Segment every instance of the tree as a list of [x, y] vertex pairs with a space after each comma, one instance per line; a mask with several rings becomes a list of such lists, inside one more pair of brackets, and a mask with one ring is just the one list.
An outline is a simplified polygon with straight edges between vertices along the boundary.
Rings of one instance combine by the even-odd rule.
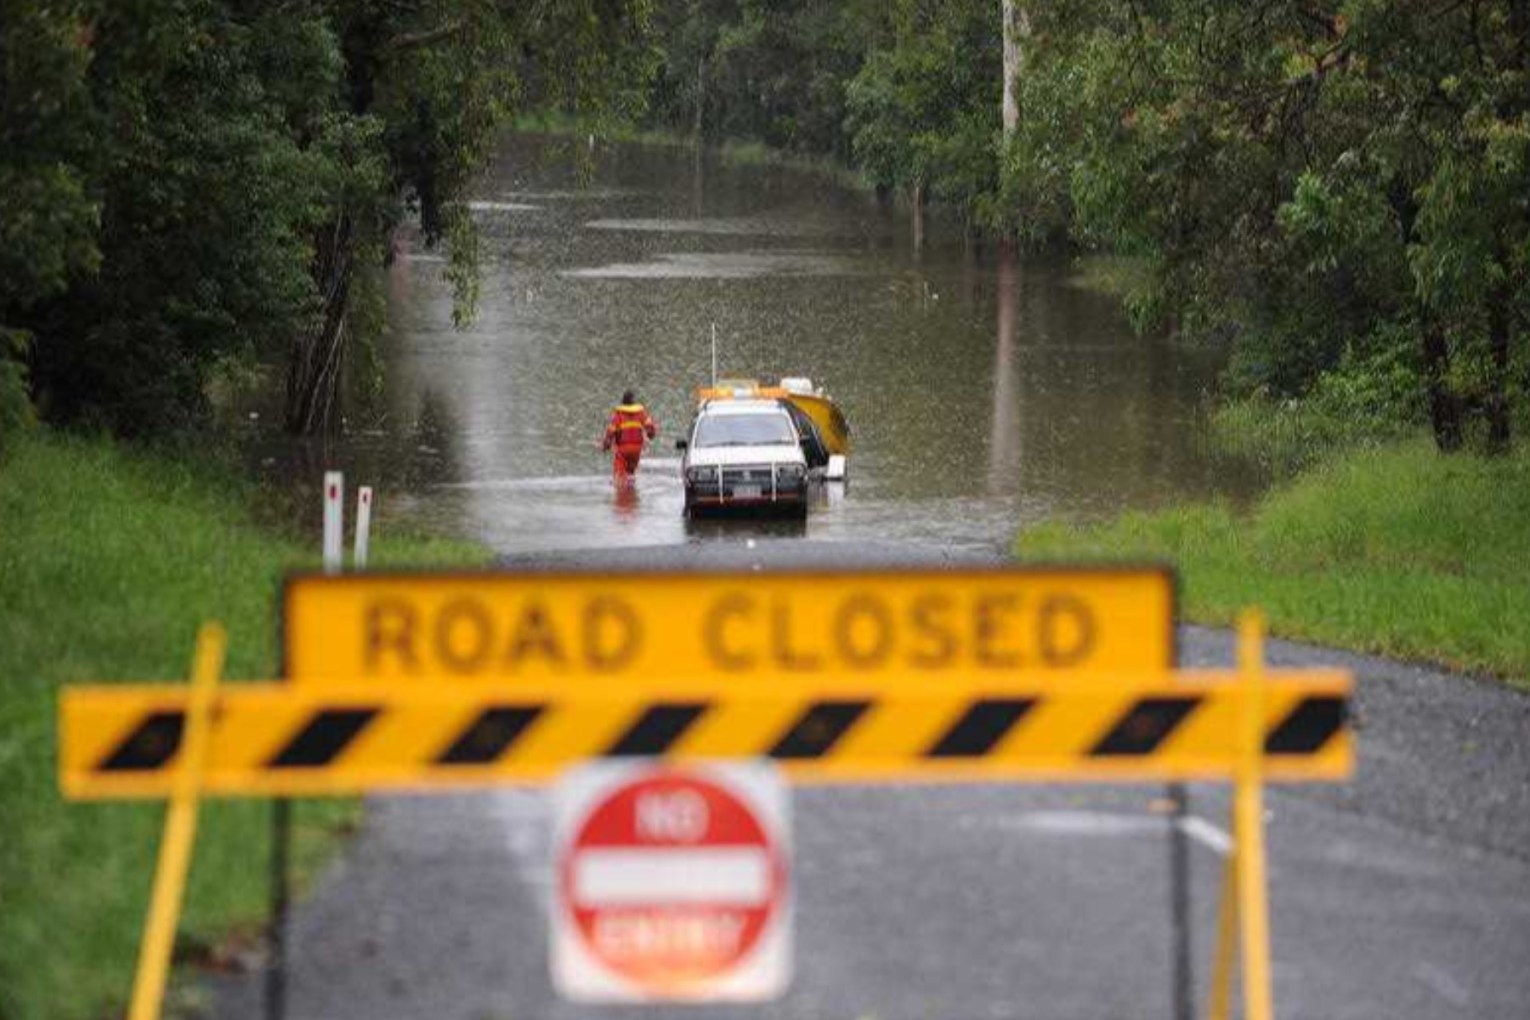
[[194, 426], [205, 416], [204, 378], [221, 357], [278, 348], [291, 331], [304, 328], [310, 309], [305, 232], [322, 212], [322, 162], [292, 137], [260, 74], [272, 43], [260, 16], [245, 21], [211, 0], [174, 4], [104, 5], [89, 20], [88, 102], [79, 119], [94, 141], [72, 161], [100, 215], [93, 240], [100, 261], [78, 267], [63, 290], [30, 308], [25, 324], [35, 332], [34, 368], [43, 411], [56, 420], [100, 425], [125, 434]]
[[276, 6], [251, 0], [76, 0], [75, 4], [7, 4], [0, 14], [0, 74], [4, 75], [0, 176], [8, 201], [0, 241], [0, 422], [19, 418], [24, 377], [12, 352], [26, 344], [38, 405], [54, 421], [98, 424], [126, 435], [198, 425], [206, 418], [205, 383], [224, 359], [288, 360], [288, 426], [305, 432], [332, 425], [346, 351], [356, 332], [355, 302], [390, 256], [393, 230], [413, 215], [428, 243], [449, 242], [458, 320], [471, 318], [477, 282], [476, 245], [460, 199], [515, 104], [579, 104], [631, 113], [652, 60], [645, 43], [648, 0], [544, 0], [526, 4], [479, 0], [294, 0]]
[[866, 0], [735, 0], [720, 3], [697, 0], [670, 0], [660, 4], [654, 20], [662, 54], [651, 92], [650, 120], [659, 124], [709, 136], [754, 139], [784, 150], [849, 157], [848, 140], [843, 130], [846, 84], [859, 68], [866, 43], [866, 29], [879, 11]]
[[1441, 449], [1454, 449], [1473, 431], [1494, 451], [1508, 445], [1512, 404], [1523, 395], [1526, 215], [1526, 5], [1523, 0], [1421, 3], [1387, 0], [1335, 4], [1292, 0], [1252, 7], [1232, 0], [1162, 0], [1154, 3], [1095, 3], [1045, 15], [1028, 58], [1021, 125], [1007, 158], [1008, 199], [1065, 219], [1078, 242], [1139, 255], [1153, 268], [1153, 285], [1136, 301], [1139, 317], [1232, 342], [1234, 388], [1288, 398], [1323, 392], [1357, 394], [1370, 404], [1384, 397], [1398, 417], [1428, 416]]
[[995, 23], [988, 3], [932, 3], [925, 0], [899, 0], [887, 16], [893, 31], [887, 44], [872, 50], [848, 87], [848, 128], [857, 162], [880, 184], [907, 188], [921, 200], [924, 191], [973, 212], [996, 187], [1001, 116], [999, 104], [1002, 77], [1001, 26]]
[[310, 432], [334, 425], [353, 297], [360, 267], [379, 266], [390, 256], [392, 233], [405, 214], [415, 214], [428, 247], [447, 239], [455, 298], [454, 319], [463, 324], [473, 316], [478, 275], [476, 236], [460, 199], [518, 99], [537, 105], [587, 106], [593, 109], [631, 108], [652, 61], [643, 44], [649, 12], [646, 0], [565, 0], [559, 3], [505, 5], [489, 0], [468, 2], [349, 0], [337, 4], [334, 19], [347, 74], [334, 116], [351, 124], [329, 213], [314, 238], [313, 278], [322, 309], [315, 326], [295, 336], [288, 362], [286, 426], [293, 432]]
[[0, 436], [32, 420], [25, 357], [33, 336], [21, 319], [33, 305], [64, 290], [72, 273], [91, 270], [100, 260], [94, 239], [98, 210], [74, 161], [89, 145], [81, 112], [86, 97], [84, 85], [88, 61], [87, 30], [79, 7], [67, 4], [48, 6], [0, 4], [0, 160], [0, 192], [6, 199], [0, 218]]

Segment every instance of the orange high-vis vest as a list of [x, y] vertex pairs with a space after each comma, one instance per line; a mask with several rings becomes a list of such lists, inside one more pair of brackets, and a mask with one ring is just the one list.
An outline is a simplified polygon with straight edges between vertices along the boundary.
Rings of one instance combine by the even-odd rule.
[[606, 431], [604, 445], [607, 449], [613, 445], [619, 448], [641, 449], [646, 439], [651, 439], [656, 435], [657, 425], [644, 406], [639, 403], [629, 405], [620, 405], [614, 409]]

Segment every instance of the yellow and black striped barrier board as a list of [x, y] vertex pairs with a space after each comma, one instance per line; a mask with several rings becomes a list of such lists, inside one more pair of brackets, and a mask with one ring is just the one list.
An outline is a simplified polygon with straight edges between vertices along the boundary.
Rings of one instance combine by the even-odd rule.
[[[547, 780], [568, 766], [591, 759], [636, 756], [676, 759], [770, 758], [802, 781], [1042, 778], [1065, 780], [1217, 779], [1230, 777], [1239, 758], [1238, 723], [1251, 689], [1235, 673], [1206, 671], [1109, 679], [1016, 674], [1002, 680], [970, 672], [940, 680], [907, 673], [858, 684], [844, 679], [827, 695], [819, 679], [778, 675], [722, 685], [711, 679], [648, 684], [642, 689], [525, 682], [514, 686], [437, 684], [381, 689], [358, 683], [314, 687], [277, 683], [228, 685], [217, 696], [203, 789], [210, 794], [303, 795], [379, 790], [419, 790]], [[61, 704], [60, 769], [63, 792], [74, 798], [161, 797], [170, 789], [188, 695], [183, 686], [97, 686], [65, 689]], [[1270, 671], [1260, 690], [1266, 775], [1275, 780], [1341, 779], [1352, 770], [1353, 740], [1348, 718], [1349, 676], [1332, 671]]]
[[1174, 664], [1174, 583], [1168, 570], [995, 568], [850, 572], [550, 574], [520, 573], [301, 575], [288, 580], [283, 604], [283, 678], [306, 685], [345, 684], [350, 677], [380, 686], [441, 681], [612, 683], [640, 689], [674, 676], [739, 678], [781, 674], [817, 674], [829, 690], [843, 677], [919, 670], [933, 683], [964, 672], [1004, 676], [1021, 670], [1061, 674], [1167, 670]]

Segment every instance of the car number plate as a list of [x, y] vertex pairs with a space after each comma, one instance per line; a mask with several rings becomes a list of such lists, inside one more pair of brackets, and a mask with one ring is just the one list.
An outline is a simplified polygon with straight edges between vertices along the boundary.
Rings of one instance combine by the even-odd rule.
[[732, 493], [732, 497], [738, 499], [758, 499], [762, 494], [762, 488], [757, 485], [738, 485], [733, 488]]

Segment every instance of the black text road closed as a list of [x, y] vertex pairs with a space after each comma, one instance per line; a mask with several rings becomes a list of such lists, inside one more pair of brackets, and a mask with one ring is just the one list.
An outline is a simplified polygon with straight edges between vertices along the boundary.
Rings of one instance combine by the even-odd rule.
[[517, 574], [301, 576], [290, 581], [285, 594], [284, 661], [286, 677], [311, 684], [364, 676], [382, 680], [461, 678], [586, 678], [641, 682], [644, 678], [806, 674], [833, 678], [879, 672], [1149, 671], [1172, 667], [1174, 596], [1171, 576], [1160, 570], [1012, 570], [662, 575]]

